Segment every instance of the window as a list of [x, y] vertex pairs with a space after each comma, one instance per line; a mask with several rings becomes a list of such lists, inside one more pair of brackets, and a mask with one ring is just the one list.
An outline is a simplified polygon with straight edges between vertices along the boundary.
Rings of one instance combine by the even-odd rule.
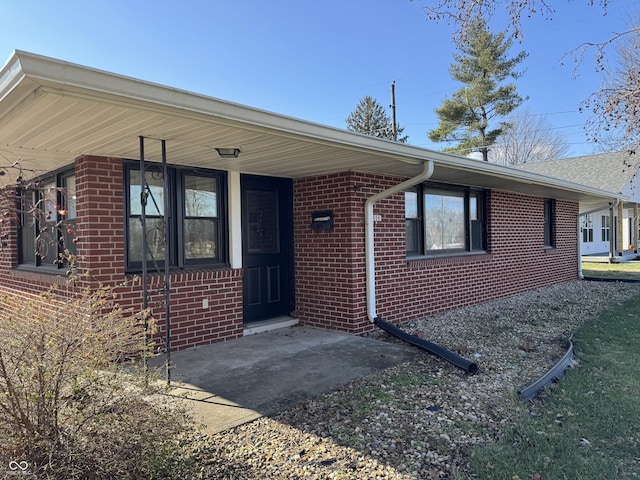
[[[225, 177], [223, 172], [174, 168], [167, 168], [168, 219], [165, 219], [164, 180], [161, 166], [149, 163], [145, 168], [146, 202], [145, 214], [146, 228], [146, 238], [143, 238], [142, 218], [141, 173], [138, 167], [132, 164], [127, 166], [126, 174], [127, 190], [127, 266], [131, 271], [141, 268], [144, 248], [148, 262], [159, 267], [168, 261], [171, 266], [176, 267], [195, 265], [221, 265], [226, 263], [226, 242]], [[165, 221], [169, 236], [169, 252], [165, 252]]]
[[601, 217], [601, 241], [606, 242], [610, 241], [610, 218], [608, 215], [604, 215], [602, 216]]
[[485, 192], [461, 187], [442, 187], [427, 185], [420, 185], [405, 192], [406, 244], [409, 256], [486, 250], [485, 207]]
[[26, 187], [22, 189], [19, 208], [20, 216], [18, 263], [25, 266], [44, 267], [55, 269], [65, 267], [68, 262], [68, 257], [65, 252], [76, 255], [75, 233], [76, 217], [76, 194], [75, 175], [73, 171], [66, 171], [32, 183], [36, 188]]
[[581, 221], [582, 233], [582, 239], [583, 243], [589, 243], [593, 242], [593, 223], [592, 214], [588, 214], [583, 216]]
[[544, 199], [544, 247], [555, 247], [555, 201], [552, 199]]

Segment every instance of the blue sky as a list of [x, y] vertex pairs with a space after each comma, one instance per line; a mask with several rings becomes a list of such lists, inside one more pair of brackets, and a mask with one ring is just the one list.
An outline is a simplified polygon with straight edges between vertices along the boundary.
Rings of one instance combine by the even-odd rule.
[[[319, 3], [296, 0], [261, 1], [215, 0], [204, 1], [70, 0], [59, 1], [0, 0], [0, 63], [6, 60], [14, 49], [24, 50], [339, 128], [345, 128], [345, 120], [361, 98], [369, 94], [385, 107], [390, 104], [390, 84], [396, 82], [397, 119], [412, 145], [436, 149], [443, 145], [429, 143], [426, 132], [438, 125], [434, 109], [459, 86], [451, 80], [448, 71], [454, 49], [451, 40], [452, 26], [426, 20], [421, 0], [325, 0]], [[604, 15], [600, 6], [588, 7], [588, 0], [551, 0], [557, 11], [552, 21], [539, 16], [524, 21], [524, 41], [513, 48], [530, 52], [522, 67], [526, 74], [516, 82], [521, 95], [530, 97], [524, 105], [535, 114], [545, 115], [555, 129], [566, 136], [571, 145], [570, 157], [594, 152], [582, 129], [587, 115], [578, 113], [579, 104], [599, 88], [602, 78], [594, 69], [592, 52], [578, 69], [570, 55], [562, 65], [561, 58], [584, 42], [602, 41], [625, 28], [625, 19], [638, 0], [615, 0]]]

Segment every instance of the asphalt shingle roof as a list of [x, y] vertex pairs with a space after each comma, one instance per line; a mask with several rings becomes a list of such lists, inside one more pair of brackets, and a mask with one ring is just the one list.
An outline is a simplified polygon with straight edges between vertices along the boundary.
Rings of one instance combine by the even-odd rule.
[[523, 164], [518, 167], [529, 171], [570, 181], [616, 193], [622, 193], [624, 188], [635, 176], [640, 157], [624, 152], [612, 152], [599, 154]]

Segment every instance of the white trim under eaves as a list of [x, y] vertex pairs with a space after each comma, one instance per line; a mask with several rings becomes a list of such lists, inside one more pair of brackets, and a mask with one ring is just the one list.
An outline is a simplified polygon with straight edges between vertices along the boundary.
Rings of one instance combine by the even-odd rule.
[[[24, 84], [24, 90], [49, 89], [61, 95], [77, 96], [130, 105], [188, 118], [215, 121], [250, 130], [266, 132], [272, 135], [387, 157], [394, 160], [418, 166], [426, 161], [433, 161], [447, 169], [456, 169], [502, 179], [518, 184], [529, 184], [603, 198], [610, 198], [616, 195], [602, 190], [540, 174], [390, 141], [285, 116], [198, 94], [34, 54], [17, 50], [0, 71], [4, 90]], [[8, 92], [0, 90], [0, 95]]]

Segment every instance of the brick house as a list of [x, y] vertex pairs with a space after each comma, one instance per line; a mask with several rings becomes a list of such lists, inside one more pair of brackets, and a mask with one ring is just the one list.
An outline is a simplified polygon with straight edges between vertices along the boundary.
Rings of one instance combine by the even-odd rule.
[[[122, 282], [146, 271], [143, 281], [121, 288], [123, 305], [141, 309], [144, 297], [161, 327], [170, 316], [172, 350], [236, 338], [250, 332], [296, 323], [359, 334], [373, 329], [372, 320], [378, 316], [394, 324], [447, 310], [578, 278], [578, 220], [581, 211], [608, 205], [620, 196], [607, 191], [533, 173], [347, 132], [24, 52], [15, 52], [0, 71], [0, 153], [7, 186], [19, 175], [25, 180], [38, 179], [39, 190], [21, 190], [23, 205], [37, 205], [40, 221], [23, 212], [2, 222], [1, 286], [6, 290], [36, 293], [55, 283], [70, 294], [82, 287], [65, 285], [66, 265], [54, 262], [63, 243], [77, 254], [79, 273], [91, 272], [89, 284]], [[65, 228], [41, 251], [43, 226], [64, 219]]]

